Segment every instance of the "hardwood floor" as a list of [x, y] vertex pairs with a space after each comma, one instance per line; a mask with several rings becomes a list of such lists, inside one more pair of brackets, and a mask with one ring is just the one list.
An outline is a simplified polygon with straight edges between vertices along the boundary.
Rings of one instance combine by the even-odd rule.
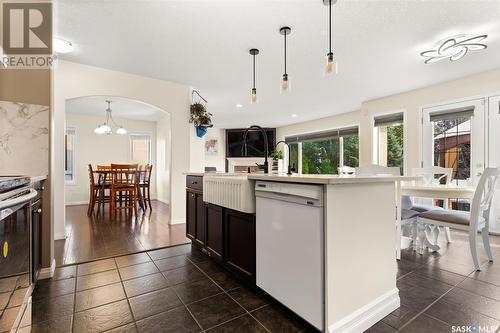
[[98, 216], [95, 214], [90, 218], [86, 215], [87, 205], [70, 206], [66, 207], [66, 239], [55, 241], [55, 256], [57, 266], [79, 263], [109, 257], [146, 251], [169, 246], [191, 243], [185, 236], [185, 224], [169, 225], [169, 205], [156, 201], [152, 201], [153, 209], [143, 213], [140, 209], [138, 219], [124, 212], [117, 214], [116, 221], [110, 221], [108, 211]]

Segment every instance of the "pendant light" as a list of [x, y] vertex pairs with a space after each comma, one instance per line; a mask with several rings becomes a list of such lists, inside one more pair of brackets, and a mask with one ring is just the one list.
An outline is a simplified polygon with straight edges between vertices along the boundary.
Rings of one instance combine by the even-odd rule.
[[250, 55], [252, 55], [253, 59], [253, 85], [251, 91], [251, 104], [253, 104], [257, 103], [257, 93], [255, 85], [255, 56], [259, 54], [259, 50], [254, 48], [249, 50]]
[[337, 73], [337, 65], [336, 60], [332, 51], [332, 5], [336, 3], [338, 1], [336, 0], [323, 0], [324, 5], [325, 5], [329, 7], [329, 51], [326, 56], [326, 62], [325, 75], [331, 75]]
[[[111, 102], [110, 100], [106, 100], [107, 105], [105, 122], [94, 129], [94, 133], [99, 134], [105, 134], [109, 135], [113, 132], [111, 126], [117, 127], [116, 134], [123, 135], [127, 133], [126, 129], [121, 126], [117, 125], [112, 117], [112, 110], [110, 106]], [[111, 125], [110, 127], [110, 123], [111, 121]]]
[[290, 83], [287, 71], [287, 46], [286, 42], [287, 34], [288, 36], [291, 32], [291, 28], [286, 26], [279, 29], [280, 33], [280, 34], [284, 36], [284, 72], [281, 83], [280, 87], [280, 91], [283, 93], [288, 92], [290, 89]]

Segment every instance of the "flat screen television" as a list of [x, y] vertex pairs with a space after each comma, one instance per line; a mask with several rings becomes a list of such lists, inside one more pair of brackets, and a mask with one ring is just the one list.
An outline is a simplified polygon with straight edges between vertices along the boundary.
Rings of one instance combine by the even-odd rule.
[[[243, 138], [245, 129], [228, 129], [226, 132], [226, 157], [265, 157], [264, 140], [262, 133], [258, 130], [252, 130], [247, 133], [247, 156], [244, 156], [242, 151], [243, 145]], [[266, 128], [268, 143], [268, 150], [270, 154], [273, 150], [276, 142], [276, 130], [273, 128]]]

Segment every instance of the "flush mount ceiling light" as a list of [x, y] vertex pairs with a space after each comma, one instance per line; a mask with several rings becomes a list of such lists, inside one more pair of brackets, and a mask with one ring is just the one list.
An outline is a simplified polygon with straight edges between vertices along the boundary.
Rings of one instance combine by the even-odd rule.
[[465, 56], [468, 52], [486, 49], [487, 45], [481, 42], [489, 36], [485, 34], [483, 35], [461, 35], [446, 39], [438, 44], [434, 49], [426, 51], [420, 53], [421, 56], [427, 58], [424, 63], [428, 64], [443, 60], [449, 59], [451, 61], [455, 61], [460, 59]]
[[336, 60], [332, 51], [332, 6], [338, 1], [336, 0], [322, 0], [324, 4], [325, 5], [329, 7], [329, 51], [326, 56], [326, 62], [325, 75], [329, 75], [337, 73], [337, 65]]
[[236, 108], [241, 108], [244, 106], [241, 104], [236, 104], [236, 106], [235, 104]]
[[286, 26], [281, 28], [280, 27], [279, 33], [284, 36], [284, 74], [283, 74], [281, 83], [280, 87], [280, 91], [284, 93], [284, 92], [288, 92], [290, 89], [290, 83], [287, 71], [287, 45], [286, 43], [287, 35], [291, 34], [291, 28]]
[[55, 53], [64, 54], [72, 52], [74, 49], [73, 43], [69, 41], [61, 38], [56, 37], [53, 41]]
[[250, 55], [252, 55], [253, 59], [253, 83], [251, 91], [251, 103], [253, 104], [257, 103], [257, 95], [255, 83], [255, 56], [259, 54], [259, 50], [254, 48], [249, 50]]
[[94, 129], [94, 133], [99, 134], [106, 134], [110, 135], [112, 132], [112, 126], [116, 128], [116, 134], [123, 135], [127, 133], [126, 129], [116, 124], [112, 117], [112, 111], [110, 107], [111, 100], [105, 100], [108, 105], [106, 111], [105, 109], [106, 114], [106, 118], [104, 123], [103, 124], [98, 126]]

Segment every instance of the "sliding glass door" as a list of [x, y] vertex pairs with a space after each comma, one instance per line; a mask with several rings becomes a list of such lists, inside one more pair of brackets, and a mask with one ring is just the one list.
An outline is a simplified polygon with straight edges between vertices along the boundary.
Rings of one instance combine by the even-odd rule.
[[[455, 103], [423, 109], [422, 129], [423, 167], [439, 166], [453, 169], [452, 182], [457, 185], [476, 184], [485, 166], [485, 132], [485, 99], [479, 99], [459, 103]], [[449, 201], [450, 208], [462, 210], [470, 210], [470, 202], [466, 200], [456, 200]]]

